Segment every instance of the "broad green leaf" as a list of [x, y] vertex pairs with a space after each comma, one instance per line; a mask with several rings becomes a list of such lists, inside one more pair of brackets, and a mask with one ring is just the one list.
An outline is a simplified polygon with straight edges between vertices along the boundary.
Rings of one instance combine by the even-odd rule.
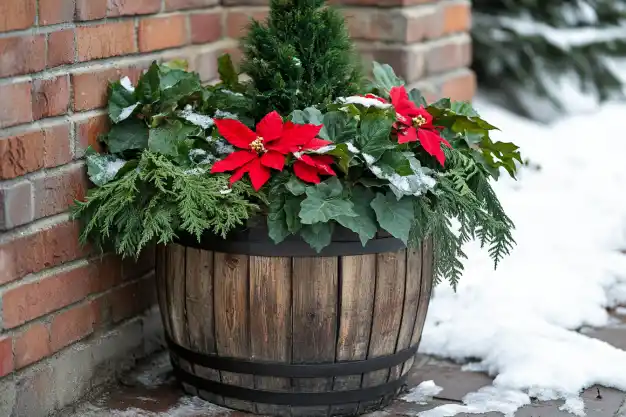
[[195, 77], [182, 78], [170, 87], [161, 91], [161, 100], [172, 105], [182, 99], [186, 99], [195, 93], [199, 93], [202, 89], [200, 78]]
[[359, 148], [366, 159], [368, 155], [372, 157], [374, 161], [366, 160], [370, 165], [381, 157], [386, 150], [396, 148], [397, 144], [394, 144], [390, 139], [390, 137], [393, 121], [386, 118], [382, 118], [374, 114], [368, 114], [362, 119], [357, 139], [357, 143]]
[[420, 90], [415, 88], [412, 88], [408, 94], [410, 100], [418, 106], [422, 106], [426, 107], [427, 103]]
[[388, 94], [391, 89], [396, 86], [400, 86], [404, 85], [404, 81], [397, 77], [392, 67], [387, 64], [380, 64], [377, 62], [373, 62], [373, 73], [375, 82], [380, 89], [385, 91]]
[[382, 165], [390, 167], [394, 172], [401, 176], [407, 176], [413, 174], [413, 170], [412, 169], [409, 161], [404, 153], [396, 150], [389, 150], [384, 153], [381, 158], [378, 165]]
[[365, 246], [368, 241], [374, 237], [378, 229], [376, 221], [375, 213], [370, 205], [374, 197], [374, 193], [368, 188], [356, 186], [352, 190], [351, 200], [354, 206], [354, 210], [357, 214], [357, 217], [344, 216], [340, 216], [335, 220], [342, 225], [358, 234], [363, 246]]
[[138, 119], [130, 118], [118, 124], [113, 125], [107, 135], [105, 141], [111, 153], [120, 153], [128, 150], [145, 149], [148, 145], [148, 140], [149, 130], [145, 124], [145, 123]]
[[351, 217], [358, 216], [353, 210], [353, 204], [343, 197], [343, 188], [339, 180], [335, 176], [314, 186], [307, 187], [306, 192], [307, 197], [302, 201], [299, 216], [303, 224], [325, 223], [342, 215]]
[[268, 234], [275, 244], [281, 243], [290, 233], [287, 226], [285, 211], [283, 209], [283, 199], [281, 198], [271, 200], [269, 207], [269, 212], [267, 218]]
[[448, 98], [442, 98], [437, 101], [431, 104], [428, 108], [433, 108], [441, 110], [447, 109], [451, 109], [450, 108], [452, 104], [450, 99]]
[[357, 134], [357, 129], [358, 121], [345, 113], [337, 111], [333, 111], [325, 114], [323, 119], [326, 138], [320, 134], [323, 139], [331, 141], [336, 144], [343, 143], [354, 140]]
[[169, 123], [150, 130], [149, 137], [148, 146], [151, 151], [171, 156], [177, 156], [179, 153], [179, 144], [189, 137], [191, 135], [198, 133], [198, 127], [184, 124], [177, 120], [176, 120]]
[[284, 210], [286, 217], [286, 221], [287, 227], [290, 233], [294, 234], [300, 230], [302, 226], [299, 216], [299, 212], [301, 207], [302, 198], [295, 198], [287, 198], [284, 205]]
[[122, 85], [123, 84], [119, 81], [109, 84], [109, 92], [108, 111], [110, 119], [114, 123], [118, 123], [130, 117], [139, 104], [133, 91], [130, 91]]
[[404, 198], [398, 201], [392, 192], [387, 192], [385, 195], [378, 193], [370, 205], [375, 211], [378, 222], [382, 228], [389, 232], [393, 236], [401, 240], [407, 245], [410, 231], [414, 220], [414, 215], [413, 200], [408, 198]]
[[348, 147], [345, 143], [341, 144], [337, 144], [331, 151], [327, 152], [328, 155], [333, 155], [336, 159], [336, 163], [342, 171], [342, 172], [347, 173], [351, 162], [354, 156], [349, 152]]
[[450, 109], [457, 114], [466, 116], [471, 117], [479, 117], [479, 115], [469, 102], [459, 101], [452, 103]]
[[95, 185], [100, 187], [113, 180], [119, 171], [127, 162], [113, 155], [107, 154], [100, 154], [96, 152], [91, 148], [88, 148], [86, 155], [86, 159], [87, 173], [90, 180]]
[[144, 104], [152, 104], [158, 101], [160, 97], [160, 91], [161, 87], [160, 82], [160, 70], [157, 63], [154, 61], [149, 69], [139, 80], [135, 91], [138, 100]]
[[323, 124], [323, 116], [320, 110], [314, 107], [308, 107], [303, 110], [293, 110], [291, 120], [297, 124], [311, 124], [318, 125]]
[[299, 196], [305, 193], [306, 187], [304, 183], [294, 176], [291, 176], [287, 182], [286, 181], [285, 186], [289, 192], [290, 192], [295, 196]]
[[221, 82], [225, 85], [230, 88], [236, 87], [239, 83], [238, 79], [238, 75], [231, 58], [229, 54], [222, 54], [218, 59], [218, 71]]
[[300, 233], [303, 239], [306, 242], [319, 253], [320, 251], [331, 243], [334, 226], [334, 223], [318, 223], [310, 225], [303, 225]]

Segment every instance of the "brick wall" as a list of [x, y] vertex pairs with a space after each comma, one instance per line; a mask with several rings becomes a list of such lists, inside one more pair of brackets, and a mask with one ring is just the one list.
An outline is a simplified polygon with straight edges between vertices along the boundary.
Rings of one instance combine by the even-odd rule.
[[[87, 184], [82, 159], [86, 146], [95, 144], [97, 135], [108, 127], [105, 110], [107, 82], [127, 75], [134, 80], [154, 59], [184, 58], [207, 82], [217, 78], [216, 57], [223, 51], [236, 52], [236, 38], [240, 37], [250, 15], [261, 19], [267, 12], [264, 0], [156, 0], [4, 0], [0, 2], [0, 415], [11, 417], [38, 417], [68, 404], [140, 357], [161, 346], [159, 320], [154, 307], [153, 267], [155, 254], [149, 251], [137, 262], [124, 262], [110, 255], [103, 256], [77, 244], [78, 227], [66, 213], [73, 198], [83, 197]], [[470, 99], [476, 84], [469, 68], [470, 42], [467, 32], [470, 21], [469, 0], [348, 0], [343, 2], [350, 30], [365, 58], [388, 62], [412, 84], [419, 86], [430, 98], [445, 95], [460, 99]]]

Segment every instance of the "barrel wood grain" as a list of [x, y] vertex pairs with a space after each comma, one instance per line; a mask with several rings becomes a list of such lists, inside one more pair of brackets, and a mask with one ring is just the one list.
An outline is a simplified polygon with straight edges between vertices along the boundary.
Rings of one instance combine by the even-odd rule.
[[[249, 257], [245, 255], [238, 255], [215, 253], [214, 257], [216, 278], [214, 282], [214, 287], [216, 350], [219, 355], [238, 358], [250, 358], [250, 344], [248, 292], [248, 265]], [[254, 380], [252, 375], [245, 375], [222, 371], [221, 378], [223, 383], [250, 388], [254, 388]], [[237, 399], [225, 398], [224, 402], [226, 406], [250, 412], [256, 412], [255, 404]]]
[[[270, 257], [227, 254], [177, 245], [159, 247], [156, 271], [158, 296], [166, 333], [178, 344], [203, 354], [291, 364], [308, 364], [366, 360], [403, 351], [419, 342], [432, 289], [432, 243], [425, 242], [423, 248], [386, 253], [333, 257]], [[397, 379], [409, 372], [413, 358], [390, 368], [362, 374], [316, 378], [288, 378], [235, 373], [207, 368], [196, 364], [187, 365], [185, 360], [172, 352], [174, 364], [204, 379], [257, 390], [298, 393], [355, 390], [380, 385]], [[286, 417], [352, 415], [374, 410], [389, 403], [395, 393], [391, 392], [362, 402], [309, 407], [257, 403], [219, 396], [184, 384], [186, 391], [217, 404], [248, 412]]]
[[[250, 311], [255, 313], [250, 315], [251, 347], [251, 356], [256, 359], [278, 362], [290, 362], [292, 353], [291, 326], [291, 258], [275, 258], [252, 256], [250, 260]], [[290, 378], [285, 378], [262, 376], [254, 376], [254, 388], [272, 391], [289, 391], [291, 386]], [[257, 404], [257, 412], [261, 414], [285, 416], [291, 415], [287, 407], [265, 404]]]
[[[375, 299], [371, 335], [368, 353], [368, 358], [383, 356], [394, 352], [402, 319], [406, 267], [406, 249], [397, 252], [377, 254]], [[370, 387], [387, 382], [389, 375], [389, 369], [366, 373], [363, 377], [362, 387]], [[376, 400], [360, 403], [359, 412], [365, 412], [377, 407], [380, 400]]]

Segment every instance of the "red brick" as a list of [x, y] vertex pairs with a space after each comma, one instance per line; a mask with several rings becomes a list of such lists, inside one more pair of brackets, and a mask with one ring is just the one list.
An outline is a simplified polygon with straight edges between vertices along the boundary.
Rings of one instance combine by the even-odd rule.
[[64, 75], [55, 78], [34, 80], [32, 84], [33, 118], [36, 120], [43, 118], [66, 114], [69, 106], [70, 95], [69, 88], [69, 76]]
[[39, 272], [45, 269], [86, 256], [89, 252], [89, 248], [81, 246], [78, 240], [80, 230], [78, 222], [68, 222], [55, 225], [50, 228], [37, 231], [31, 234], [25, 235], [0, 245], [0, 284], [10, 282], [23, 277], [28, 274]]
[[[330, 0], [328, 4], [335, 5], [344, 5], [367, 6], [385, 7], [396, 6], [407, 6], [418, 5], [428, 3], [433, 3], [441, 0]], [[226, 0], [226, 4], [248, 4], [247, 1], [256, 1], [254, 0]]]
[[110, 17], [126, 15], [137, 15], [155, 13], [160, 11], [161, 7], [161, 0], [108, 0], [108, 10], [107, 15]]
[[[128, 284], [118, 288], [107, 294], [105, 300], [103, 300], [105, 311], [100, 313], [113, 322], [116, 323], [142, 313], [156, 303], [156, 292], [153, 275]], [[101, 304], [100, 309], [104, 308]]]
[[427, 73], [430, 75], [468, 66], [471, 61], [471, 43], [468, 34], [447, 39], [431, 46], [427, 53], [426, 62]]
[[73, 21], [75, 10], [75, 5], [74, 0], [39, 0], [39, 25], [49, 25], [69, 22]]
[[190, 16], [191, 34], [191, 40], [193, 44], [202, 43], [208, 43], [213, 42], [221, 38], [222, 34], [222, 11], [211, 12], [194, 14]]
[[443, 12], [441, 8], [433, 7], [422, 7], [424, 8], [410, 9], [403, 11], [406, 18], [406, 38], [403, 40], [408, 43], [414, 43], [429, 39], [433, 39], [440, 38], [444, 33], [444, 25]]
[[66, 64], [70, 64], [74, 63], [75, 53], [75, 38], [73, 29], [69, 29], [50, 33], [48, 39], [48, 46], [47, 67], [50, 68]]
[[36, 11], [36, 0], [20, 0], [18, 1], [6, 0], [0, 2], [0, 32], [23, 29], [27, 28], [33, 25], [35, 21]]
[[450, 3], [444, 5], [444, 33], [448, 34], [458, 32], [465, 32], [469, 30], [471, 26], [471, 7], [469, 3], [463, 2], [456, 2]]
[[165, 8], [167, 11], [187, 9], [198, 8], [202, 8], [219, 4], [219, 0], [165, 0]]
[[122, 276], [124, 280], [141, 277], [154, 270], [155, 264], [155, 258], [156, 252], [154, 247], [150, 247], [144, 249], [138, 259], [132, 258], [127, 258], [122, 261]]
[[127, 21], [108, 23], [94, 26], [84, 27], [80, 27], [76, 29], [76, 39], [78, 55], [78, 61], [87, 61], [97, 59], [129, 54], [137, 52], [135, 44], [135, 34], [134, 21]]
[[93, 303], [87, 303], [62, 312], [55, 316], [52, 321], [50, 331], [50, 339], [52, 351], [57, 351], [93, 333], [96, 313]]
[[107, 103], [108, 93], [108, 86], [110, 82], [119, 80], [125, 76], [129, 77], [133, 83], [136, 83], [142, 72], [142, 68], [138, 67], [129, 67], [125, 68], [115, 68], [94, 72], [75, 74], [72, 75], [72, 80], [74, 96], [74, 111], [82, 111], [105, 107]]
[[85, 167], [81, 164], [64, 167], [58, 171], [33, 179], [35, 190], [35, 218], [45, 217], [66, 211], [73, 203], [74, 199], [83, 200], [87, 186], [87, 178], [85, 174]]
[[12, 346], [12, 338], [8, 336], [0, 337], [0, 378], [9, 374], [14, 371], [14, 366]]
[[32, 200], [32, 184], [26, 180], [20, 180], [6, 185], [0, 186], [0, 230], [6, 230], [14, 228], [18, 226], [26, 224], [34, 220], [34, 214]]
[[106, 17], [107, 11], [107, 0], [76, 0], [76, 15], [77, 19], [83, 21], [101, 19]]
[[425, 57], [422, 49], [418, 48], [395, 46], [390, 46], [385, 48], [368, 46], [360, 52], [366, 62], [374, 60], [378, 62], [389, 64], [395, 71], [398, 75], [409, 83], [415, 82], [423, 77], [425, 73]]
[[268, 12], [267, 9], [257, 10], [249, 9], [244, 11], [238, 10], [232, 10], [228, 12], [226, 20], [226, 33], [228, 37], [235, 38], [239, 38], [246, 34], [248, 25], [252, 19], [263, 20], [267, 17]]
[[49, 168], [54, 167], [68, 163], [72, 160], [70, 145], [71, 145], [70, 130], [68, 123], [47, 128], [43, 130], [44, 142], [44, 167]]
[[27, 329], [15, 339], [14, 345], [15, 365], [16, 369], [22, 368], [38, 361], [52, 354], [50, 343], [50, 337], [48, 329], [45, 324], [37, 323]]
[[269, 0], [223, 0], [222, 4], [225, 6], [258, 6], [267, 5], [269, 4]]
[[175, 15], [177, 16], [149, 18], [140, 21], [138, 33], [139, 50], [142, 52], [147, 52], [177, 47], [185, 45], [188, 41], [187, 30], [187, 21], [185, 15]]
[[204, 53], [198, 54], [192, 62], [191, 61], [190, 69], [195, 72], [199, 73], [200, 77], [202, 81], [210, 81], [218, 77], [217, 64], [218, 55], [218, 51], [209, 51]]
[[476, 89], [476, 78], [474, 72], [468, 69], [467, 69], [446, 78], [441, 87], [441, 93], [443, 97], [449, 97], [453, 100], [462, 101], [470, 101], [474, 96]]
[[99, 115], [88, 119], [77, 122], [77, 136], [78, 140], [77, 144], [76, 153], [76, 157], [82, 157], [86, 149], [90, 146], [97, 151], [102, 151], [101, 145], [98, 139], [100, 135], [107, 132], [109, 127], [109, 119], [107, 115]]
[[46, 53], [45, 52], [46, 45], [45, 35], [25, 35], [25, 36], [0, 39], [0, 55], [2, 58], [0, 61], [0, 78], [5, 77], [41, 71], [45, 68]]
[[81, 300], [91, 293], [93, 286], [93, 282], [96, 277], [96, 271], [92, 265], [88, 265], [53, 275], [34, 282], [24, 284], [6, 291], [3, 297], [3, 323], [6, 328], [12, 328]]
[[43, 168], [44, 164], [44, 134], [40, 131], [35, 131], [16, 136], [0, 139], [0, 179], [11, 179], [39, 169]]
[[[0, 95], [3, 103], [11, 103], [11, 105], [0, 105], [0, 128], [2, 128], [29, 122], [33, 120], [31, 100], [31, 82], [25, 82], [23, 83], [0, 85]], [[0, 139], [0, 149], [2, 149], [2, 139]], [[2, 172], [2, 167], [0, 164], [0, 172]], [[0, 158], [0, 162], [4, 160]], [[3, 151], [0, 151], [1, 156]]]

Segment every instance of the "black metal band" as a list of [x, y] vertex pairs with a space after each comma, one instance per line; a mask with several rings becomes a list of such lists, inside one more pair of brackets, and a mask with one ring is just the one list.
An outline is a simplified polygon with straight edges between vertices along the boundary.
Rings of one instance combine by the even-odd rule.
[[236, 373], [263, 376], [294, 378], [308, 378], [344, 376], [361, 374], [386, 369], [402, 364], [414, 356], [418, 348], [418, 344], [390, 355], [377, 357], [364, 360], [320, 363], [310, 364], [290, 364], [278, 362], [260, 361], [252, 361], [238, 358], [224, 357], [196, 352], [183, 347], [179, 345], [166, 336], [170, 351], [186, 361], [212, 369]]
[[242, 400], [269, 404], [299, 406], [310, 406], [323, 405], [344, 404], [376, 399], [376, 397], [394, 394], [405, 385], [408, 373], [396, 380], [379, 385], [355, 390], [322, 392], [308, 392], [300, 393], [267, 391], [230, 385], [196, 376], [179, 368], [175, 368], [174, 372], [180, 381], [187, 383], [195, 387], [222, 396]]

